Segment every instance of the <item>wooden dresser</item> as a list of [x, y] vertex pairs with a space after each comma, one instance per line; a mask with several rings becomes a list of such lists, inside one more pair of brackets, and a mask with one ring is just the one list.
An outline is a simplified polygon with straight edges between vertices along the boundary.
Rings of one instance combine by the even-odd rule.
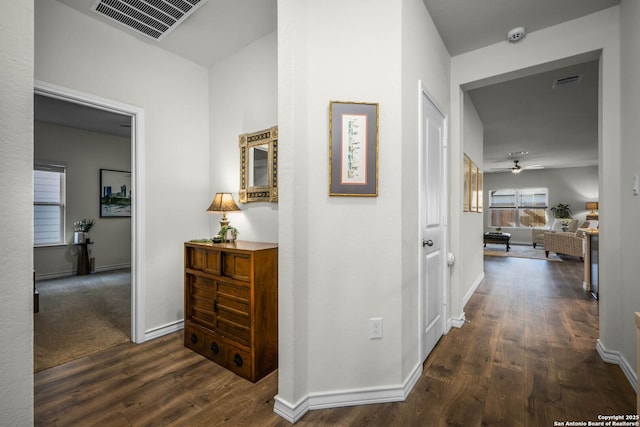
[[277, 288], [278, 248], [276, 244], [241, 241], [233, 243], [212, 244], [187, 242], [184, 247], [185, 277], [184, 313], [185, 317], [184, 342], [185, 346], [201, 354], [222, 366], [253, 382], [257, 381], [277, 368], [278, 356], [278, 292]]

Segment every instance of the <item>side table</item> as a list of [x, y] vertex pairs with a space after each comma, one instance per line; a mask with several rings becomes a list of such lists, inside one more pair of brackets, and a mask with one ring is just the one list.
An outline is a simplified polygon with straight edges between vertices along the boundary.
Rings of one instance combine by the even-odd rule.
[[77, 275], [86, 275], [90, 274], [91, 270], [90, 262], [89, 257], [88, 245], [93, 244], [93, 242], [87, 242], [83, 243], [74, 243], [78, 250]]

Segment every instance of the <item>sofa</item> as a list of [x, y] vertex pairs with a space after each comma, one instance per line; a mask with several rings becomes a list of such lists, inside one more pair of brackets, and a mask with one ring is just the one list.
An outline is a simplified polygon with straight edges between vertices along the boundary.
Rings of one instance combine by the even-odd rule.
[[575, 219], [556, 219], [549, 228], [536, 228], [532, 229], [532, 239], [533, 247], [536, 248], [537, 244], [544, 244], [544, 234], [548, 232], [558, 232], [562, 231], [562, 224], [566, 222], [568, 227], [567, 232], [574, 233], [576, 232], [578, 228], [579, 220]]

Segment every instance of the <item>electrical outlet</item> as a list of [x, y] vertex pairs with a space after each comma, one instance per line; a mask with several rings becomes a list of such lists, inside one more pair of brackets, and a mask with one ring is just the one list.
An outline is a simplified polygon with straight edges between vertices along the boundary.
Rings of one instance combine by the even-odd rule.
[[381, 339], [383, 336], [383, 318], [370, 318], [369, 324], [370, 328], [370, 339]]

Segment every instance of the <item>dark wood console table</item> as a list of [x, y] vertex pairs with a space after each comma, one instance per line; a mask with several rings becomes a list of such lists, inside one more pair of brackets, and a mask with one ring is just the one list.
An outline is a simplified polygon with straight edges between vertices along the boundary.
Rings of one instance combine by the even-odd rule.
[[510, 249], [510, 243], [511, 233], [484, 232], [484, 246], [485, 248], [487, 243], [504, 244], [506, 245], [506, 251], [508, 252]]

